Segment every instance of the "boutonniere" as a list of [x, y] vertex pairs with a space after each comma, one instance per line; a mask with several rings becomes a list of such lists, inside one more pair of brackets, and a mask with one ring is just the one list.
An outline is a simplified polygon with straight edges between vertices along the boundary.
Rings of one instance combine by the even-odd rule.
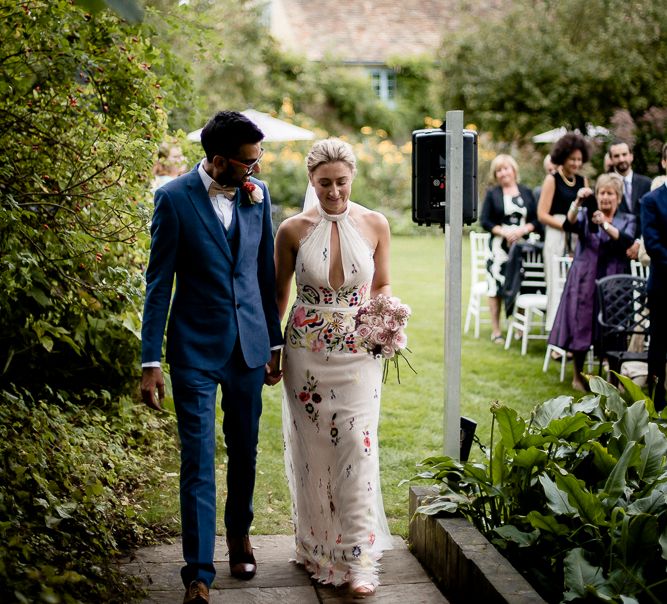
[[249, 181], [245, 181], [242, 186], [242, 189], [244, 193], [241, 200], [242, 205], [252, 205], [261, 204], [264, 198], [262, 189], [260, 187]]

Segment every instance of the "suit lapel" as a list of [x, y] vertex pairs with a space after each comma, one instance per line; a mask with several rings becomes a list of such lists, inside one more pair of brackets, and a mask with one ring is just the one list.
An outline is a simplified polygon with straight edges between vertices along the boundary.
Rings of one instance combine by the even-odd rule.
[[221, 224], [219, 219], [215, 213], [210, 200], [196, 169], [191, 174], [193, 176], [188, 183], [188, 195], [190, 200], [208, 232], [213, 238], [221, 249], [226, 258], [231, 262], [233, 262], [232, 254]]

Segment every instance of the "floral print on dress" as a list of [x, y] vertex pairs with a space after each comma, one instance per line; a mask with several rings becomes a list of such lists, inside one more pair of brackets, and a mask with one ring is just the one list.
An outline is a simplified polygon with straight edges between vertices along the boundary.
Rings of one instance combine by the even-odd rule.
[[360, 341], [354, 329], [355, 324], [353, 315], [340, 311], [301, 305], [295, 305], [292, 311], [285, 336], [288, 346], [295, 348], [305, 348], [312, 352], [339, 353], [347, 353], [356, 354], [360, 348]]
[[318, 420], [319, 418], [319, 410], [315, 407], [322, 402], [322, 396], [317, 392], [318, 380], [307, 369], [306, 374], [306, 382], [299, 393], [295, 393], [296, 398], [304, 404], [304, 409], [311, 421], [319, 428]]

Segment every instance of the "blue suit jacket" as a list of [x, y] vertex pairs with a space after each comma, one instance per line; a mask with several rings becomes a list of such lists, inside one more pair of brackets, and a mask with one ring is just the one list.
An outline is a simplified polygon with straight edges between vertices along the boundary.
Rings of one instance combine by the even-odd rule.
[[648, 286], [648, 292], [659, 294], [667, 298], [667, 246], [667, 187], [664, 183], [653, 191], [646, 194], [641, 201], [641, 215], [644, 243], [647, 252], [651, 259]]
[[[259, 180], [251, 179], [264, 193], [263, 203], [254, 205], [237, 205], [236, 212], [239, 240], [237, 254], [234, 258], [221, 225], [195, 166], [192, 171], [168, 183], [156, 191], [154, 213], [151, 228], [151, 253], [146, 275], [146, 293], [142, 329], [142, 362], [159, 361], [161, 357], [163, 337], [168, 314], [166, 359], [168, 363], [208, 370], [219, 369], [229, 359], [238, 338], [247, 365], [252, 368], [262, 366], [270, 357], [270, 348], [283, 343], [275, 295], [275, 277], [270, 199], [267, 186]], [[174, 277], [177, 285], [172, 296]]]

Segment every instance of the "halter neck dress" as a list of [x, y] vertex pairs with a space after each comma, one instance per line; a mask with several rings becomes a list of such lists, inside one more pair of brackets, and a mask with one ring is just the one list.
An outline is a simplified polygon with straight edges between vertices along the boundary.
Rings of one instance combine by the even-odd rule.
[[[300, 243], [295, 268], [297, 295], [286, 326], [283, 368], [283, 426], [286, 471], [291, 494], [297, 563], [301, 564], [320, 582], [338, 585], [352, 581], [378, 585], [378, 562], [384, 550], [391, 548], [391, 539], [383, 507], [380, 485], [377, 431], [380, 407], [382, 364], [362, 347], [355, 332], [355, 316], [359, 306], [369, 298], [374, 269], [373, 250], [349, 214], [349, 206], [343, 214], [329, 215], [318, 205], [320, 220]], [[344, 278], [341, 287], [333, 288], [329, 282], [331, 237], [334, 227], [338, 231]]]

